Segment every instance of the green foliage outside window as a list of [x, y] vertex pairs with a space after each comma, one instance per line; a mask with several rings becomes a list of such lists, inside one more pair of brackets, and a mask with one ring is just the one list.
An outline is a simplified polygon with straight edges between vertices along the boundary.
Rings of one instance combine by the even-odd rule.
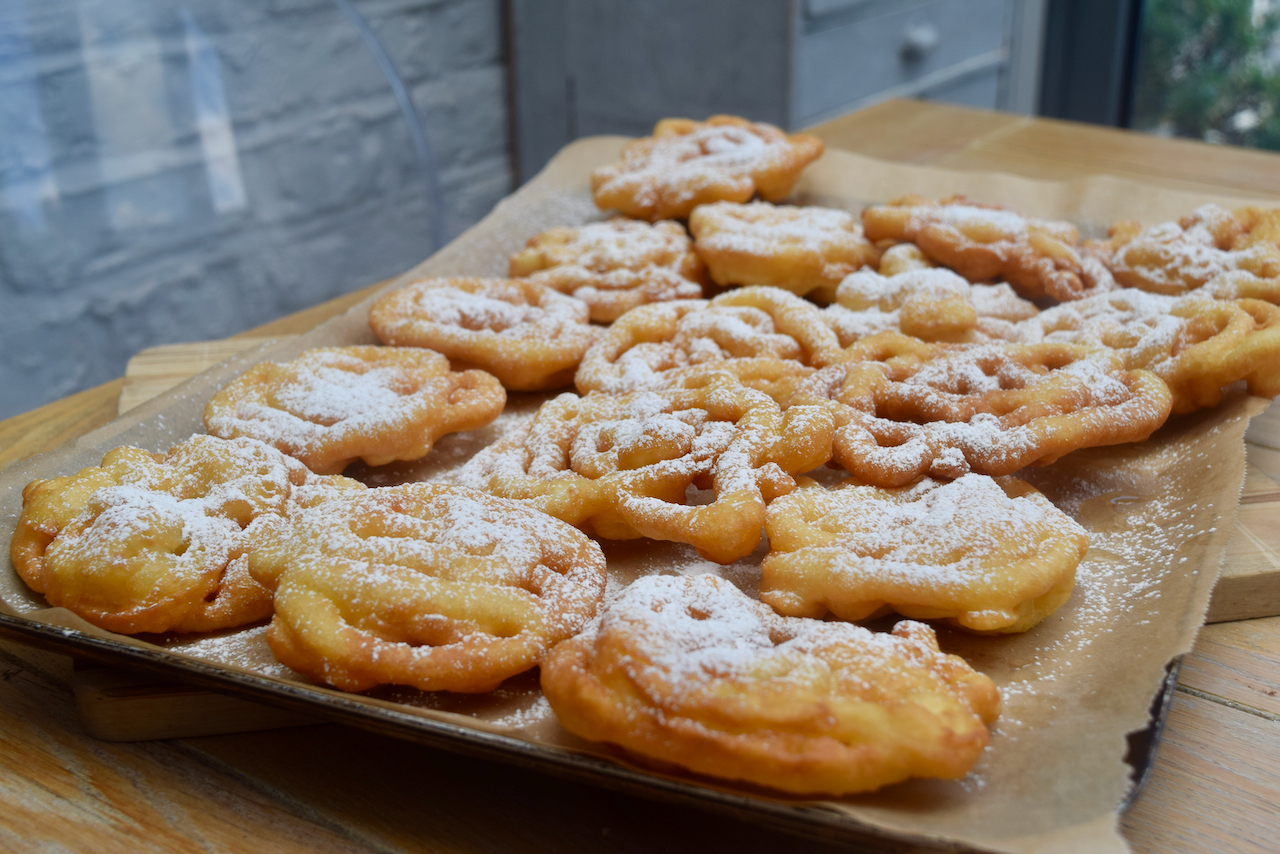
[[1252, 147], [1280, 150], [1280, 10], [1265, 0], [1145, 0], [1134, 94], [1134, 128]]

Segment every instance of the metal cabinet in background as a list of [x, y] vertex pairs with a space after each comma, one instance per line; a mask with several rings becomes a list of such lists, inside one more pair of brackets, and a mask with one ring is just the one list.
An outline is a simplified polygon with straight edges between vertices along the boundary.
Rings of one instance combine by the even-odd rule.
[[518, 176], [526, 181], [562, 146], [577, 137], [596, 134], [644, 135], [664, 116], [702, 118], [715, 113], [737, 114], [796, 130], [891, 97], [918, 97], [1024, 113], [1035, 112], [1045, 0], [631, 0], [509, 0], [507, 16], [513, 149]]

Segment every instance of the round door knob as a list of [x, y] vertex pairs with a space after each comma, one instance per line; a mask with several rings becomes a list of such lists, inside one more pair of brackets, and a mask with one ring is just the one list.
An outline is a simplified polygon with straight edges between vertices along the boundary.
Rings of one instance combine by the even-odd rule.
[[905, 60], [918, 60], [922, 58], [936, 47], [940, 39], [940, 34], [934, 25], [927, 23], [910, 25], [904, 32], [901, 54]]

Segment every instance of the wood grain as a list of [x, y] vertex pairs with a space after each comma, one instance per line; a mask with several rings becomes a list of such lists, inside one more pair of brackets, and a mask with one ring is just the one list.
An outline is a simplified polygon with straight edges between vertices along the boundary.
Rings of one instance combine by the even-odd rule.
[[[1234, 524], [1235, 531], [1227, 547], [1222, 568], [1206, 617], [1207, 623], [1245, 620], [1280, 614], [1280, 483], [1275, 479], [1280, 473], [1280, 452], [1246, 441], [1246, 475]], [[1280, 421], [1280, 404], [1274, 404], [1250, 423], [1248, 436], [1269, 435]]]
[[824, 123], [805, 132], [821, 137], [827, 145], [890, 161], [936, 165], [959, 153], [976, 150], [1036, 120], [1029, 117], [936, 104], [927, 110], [920, 110], [916, 101], [892, 100]]
[[8, 667], [0, 675], [0, 786], [5, 806], [0, 812], [0, 849], [10, 852], [129, 852], [133, 854], [201, 854], [208, 851], [351, 852], [368, 850], [339, 833], [302, 818], [235, 777], [217, 773], [165, 742], [125, 747], [101, 743], [81, 734], [64, 692], [29, 671]]
[[831, 146], [893, 161], [925, 164], [945, 168], [1012, 173], [1044, 180], [1063, 180], [1095, 174], [1107, 174], [1168, 188], [1273, 199], [1280, 195], [1280, 154], [1179, 139], [1159, 139], [1122, 130], [1049, 119], [1018, 116], [948, 105], [896, 100], [876, 105], [809, 130]]
[[1223, 705], [1210, 699], [1180, 691], [1175, 694], [1165, 731], [1178, 733], [1178, 738], [1165, 738], [1157, 749], [1157, 759], [1143, 789], [1122, 818], [1122, 830], [1137, 854], [1222, 854], [1226, 852], [1275, 853], [1275, 804], [1280, 801], [1280, 769], [1275, 760], [1280, 753], [1280, 725], [1275, 720]]
[[253, 347], [262, 345], [274, 339], [270, 337], [246, 336], [234, 338], [165, 345], [140, 351], [129, 360], [118, 403], [118, 412], [122, 414], [165, 392], [189, 378], [222, 361]]
[[1263, 503], [1241, 503], [1235, 521], [1235, 531], [1227, 547], [1221, 572], [1213, 593], [1206, 620], [1211, 623], [1250, 619], [1280, 614], [1280, 502], [1273, 500]]
[[121, 378], [81, 392], [31, 411], [0, 422], [0, 470], [15, 462], [54, 448], [108, 423], [116, 417], [119, 397], [125, 381]]
[[1197, 641], [1196, 655], [1184, 661], [1179, 681], [1186, 688], [1255, 713], [1280, 718], [1280, 669], [1276, 667], [1277, 654], [1280, 650], [1280, 618], [1228, 623], [1205, 627]]
[[[775, 854], [792, 851], [832, 854], [851, 851], [851, 845], [795, 837], [751, 822], [670, 802], [656, 802], [612, 791], [598, 784], [555, 778], [513, 765], [454, 755], [368, 733], [327, 726], [192, 741], [206, 759], [230, 773], [247, 773], [271, 790], [294, 793], [303, 813], [326, 816], [378, 851], [514, 852], [732, 852], [736, 854]], [[343, 769], [342, 786], [316, 785], [317, 780], [333, 780], [333, 769]]]

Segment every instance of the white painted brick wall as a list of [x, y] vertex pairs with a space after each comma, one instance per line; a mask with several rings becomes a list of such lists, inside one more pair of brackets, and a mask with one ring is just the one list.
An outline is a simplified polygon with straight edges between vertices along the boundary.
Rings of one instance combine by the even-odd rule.
[[[429, 199], [409, 133], [395, 99], [359, 34], [331, 0], [211, 0], [193, 4], [189, 23], [162, 0], [13, 0], [0, 4], [0, 417], [7, 417], [120, 375], [133, 352], [156, 344], [224, 336], [393, 275], [431, 253]], [[411, 96], [437, 161], [450, 237], [481, 218], [511, 187], [499, 0], [356, 0], [356, 6], [387, 48]], [[232, 128], [244, 206], [217, 206], [193, 94], [192, 23], [215, 53]]]

